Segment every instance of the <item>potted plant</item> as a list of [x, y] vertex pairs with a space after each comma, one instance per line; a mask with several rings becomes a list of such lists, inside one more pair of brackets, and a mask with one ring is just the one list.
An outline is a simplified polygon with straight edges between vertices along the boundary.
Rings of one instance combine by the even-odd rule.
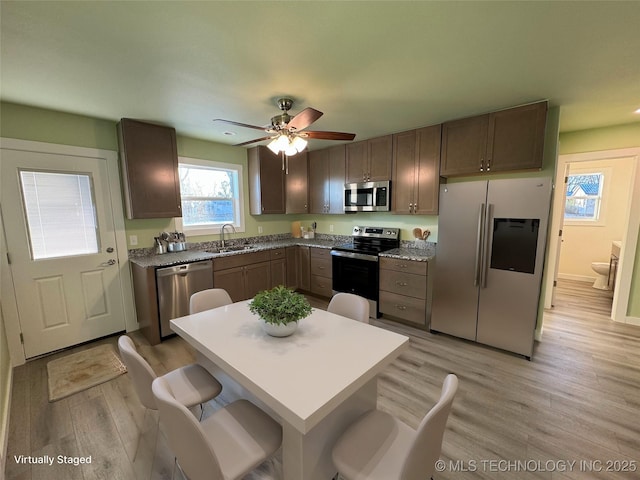
[[312, 309], [307, 299], [302, 295], [280, 285], [272, 289], [259, 292], [249, 304], [249, 309], [254, 315], [258, 315], [263, 322], [263, 327], [269, 335], [281, 337], [291, 335], [297, 328], [299, 320], [306, 317], [311, 313]]

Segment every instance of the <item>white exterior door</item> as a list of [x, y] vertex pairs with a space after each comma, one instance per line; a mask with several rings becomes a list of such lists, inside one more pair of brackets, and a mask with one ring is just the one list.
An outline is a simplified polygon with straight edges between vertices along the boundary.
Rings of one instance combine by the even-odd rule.
[[7, 244], [25, 356], [29, 358], [121, 331], [125, 330], [125, 318], [121, 287], [118, 256], [106, 159], [15, 150], [2, 150], [2, 189], [1, 200]]

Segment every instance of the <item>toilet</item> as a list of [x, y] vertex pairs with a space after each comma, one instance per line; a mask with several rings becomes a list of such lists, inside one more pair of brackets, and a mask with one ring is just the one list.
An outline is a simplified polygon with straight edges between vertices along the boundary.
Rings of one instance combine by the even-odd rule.
[[610, 266], [608, 262], [592, 262], [591, 266], [593, 270], [597, 275], [596, 279], [593, 285], [593, 288], [604, 290], [609, 290], [610, 288], [608, 284], [609, 268]]

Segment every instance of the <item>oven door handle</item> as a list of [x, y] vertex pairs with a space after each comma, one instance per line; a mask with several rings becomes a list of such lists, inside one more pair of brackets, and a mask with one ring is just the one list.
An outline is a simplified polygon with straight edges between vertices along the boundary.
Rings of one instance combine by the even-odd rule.
[[378, 262], [378, 256], [372, 255], [353, 252], [349, 252], [333, 250], [330, 252], [332, 256], [343, 257], [355, 259], [359, 259], [367, 261]]

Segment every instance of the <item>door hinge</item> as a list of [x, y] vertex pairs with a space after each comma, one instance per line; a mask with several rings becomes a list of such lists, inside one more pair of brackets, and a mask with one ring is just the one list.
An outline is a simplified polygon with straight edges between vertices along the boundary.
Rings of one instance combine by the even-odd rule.
[[22, 331], [19, 335], [20, 336], [20, 340], [21, 344], [24, 344], [24, 339]]
[[559, 231], [559, 236], [561, 237], [563, 233], [563, 231], [561, 228]]
[[6, 255], [8, 264], [10, 265], [11, 263], [11, 258], [9, 252], [7, 252]]
[[557, 287], [557, 282], [558, 281], [554, 280], [553, 285], [553, 287]]
[[568, 176], [565, 176], [564, 179], [564, 183], [567, 184], [568, 184]]

